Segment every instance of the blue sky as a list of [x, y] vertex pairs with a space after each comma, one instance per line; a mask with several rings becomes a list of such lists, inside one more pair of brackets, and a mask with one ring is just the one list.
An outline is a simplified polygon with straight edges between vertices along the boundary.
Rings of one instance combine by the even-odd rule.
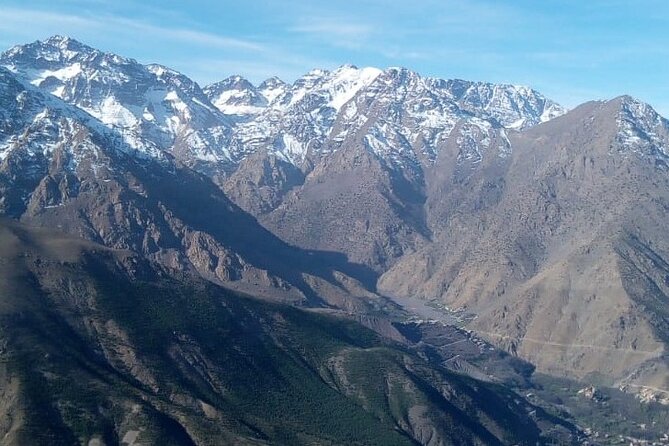
[[276, 0], [214, 1], [198, 0], [164, 1], [93, 0], [3, 0], [0, 9], [0, 46], [4, 48], [58, 34], [69, 35], [91, 45], [148, 63], [158, 62], [178, 70], [205, 84], [240, 73], [256, 83], [275, 74], [289, 82], [313, 68], [333, 68], [345, 63], [376, 67], [405, 66], [425, 75], [530, 85], [570, 108], [589, 99], [605, 99], [628, 93], [649, 103], [669, 117], [669, 3], [665, 0], [540, 0], [498, 1], [474, 0], [358, 0], [352, 1]]

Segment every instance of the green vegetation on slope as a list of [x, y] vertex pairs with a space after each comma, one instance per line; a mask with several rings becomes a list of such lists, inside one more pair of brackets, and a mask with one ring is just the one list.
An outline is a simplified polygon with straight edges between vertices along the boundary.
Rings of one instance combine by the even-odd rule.
[[0, 227], [0, 242], [5, 248], [0, 255], [0, 331], [3, 348], [0, 376], [4, 388], [17, 390], [0, 395], [5, 415], [0, 417], [0, 426], [7, 444], [86, 444], [93, 438], [104, 444], [130, 443], [178, 445], [205, 444], [425, 444], [436, 440], [448, 444], [532, 444], [549, 440], [541, 432], [557, 428], [565, 438], [573, 434], [571, 427], [541, 413], [527, 415], [535, 409], [510, 391], [440, 370], [351, 321], [255, 300], [195, 279], [173, 277], [127, 253], [110, 250], [9, 224]]

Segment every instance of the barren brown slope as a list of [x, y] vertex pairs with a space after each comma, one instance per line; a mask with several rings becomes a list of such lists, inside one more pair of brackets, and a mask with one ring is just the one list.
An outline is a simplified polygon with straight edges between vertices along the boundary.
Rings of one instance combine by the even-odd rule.
[[374, 286], [375, 274], [368, 268], [349, 263], [342, 254], [299, 250], [283, 242], [260, 225], [253, 217], [236, 206], [209, 178], [182, 165], [160, 150], [151, 141], [129, 138], [116, 129], [110, 129], [88, 114], [25, 83], [11, 73], [0, 68], [0, 115], [4, 123], [0, 133], [2, 156], [0, 160], [0, 213], [39, 226], [56, 228], [110, 247], [128, 249], [158, 261], [176, 271], [196, 271], [204, 277], [232, 287], [277, 299], [303, 304], [359, 309], [374, 301], [382, 302], [362, 284]]
[[446, 445], [531, 444], [576, 440], [578, 432], [568, 423], [551, 416], [500, 386], [478, 381], [436, 367], [357, 324], [235, 294], [193, 276], [169, 277], [163, 269], [128, 251], [114, 250], [51, 232], [0, 219], [0, 443], [8, 445], [139, 444], [171, 445], [364, 444], [442, 444]]
[[[506, 148], [502, 124], [485, 110], [485, 100], [476, 94], [477, 89], [472, 83], [424, 78], [407, 69], [391, 68], [381, 73], [368, 85], [360, 90], [337, 111], [321, 103], [318, 94], [306, 96], [304, 107], [289, 108], [281, 123], [286, 125], [278, 136], [264, 150], [275, 155], [265, 155], [260, 152], [249, 158], [223, 183], [227, 194], [239, 205], [256, 216], [270, 230], [296, 246], [345, 253], [352, 262], [365, 264], [377, 271], [384, 271], [403, 255], [413, 252], [428, 242], [431, 236], [426, 220], [426, 176], [443, 152], [475, 164], [485, 152], [504, 152]], [[530, 123], [540, 119], [525, 107], [527, 97], [512, 93], [513, 87], [488, 86], [502, 96], [491, 102], [500, 109], [493, 115], [519, 114]], [[276, 147], [284, 147], [280, 136], [301, 142], [306, 157], [293, 165], [272, 159], [276, 155], [300, 157], [289, 151], [282, 152]], [[327, 116], [328, 127], [318, 127], [320, 112]], [[466, 92], [479, 98], [461, 102], [456, 100]], [[318, 128], [315, 133], [309, 132], [315, 124]], [[542, 107], [553, 103], [542, 100]]]
[[383, 271], [399, 257], [407, 252], [412, 252], [426, 241], [427, 237], [422, 207], [423, 202], [421, 178], [406, 179], [407, 172], [399, 171], [388, 165], [357, 140], [353, 141], [326, 159], [321, 160], [307, 176], [303, 185], [286, 195], [279, 206], [270, 213], [259, 216], [259, 221], [279, 236], [301, 247], [343, 253], [353, 262], [364, 264], [377, 271]]
[[667, 357], [669, 296], [666, 278], [669, 241], [665, 220], [669, 202], [669, 180], [666, 161], [667, 124], [648, 107], [624, 96], [611, 101], [588, 103], [559, 118], [522, 133], [510, 135], [513, 152], [511, 159], [480, 167], [463, 180], [442, 173], [431, 176], [428, 186], [428, 216], [435, 239], [432, 245], [403, 259], [380, 278], [380, 289], [390, 294], [417, 295], [476, 313], [477, 317], [470, 326], [538, 365], [540, 370], [615, 383], [629, 383], [669, 390]]

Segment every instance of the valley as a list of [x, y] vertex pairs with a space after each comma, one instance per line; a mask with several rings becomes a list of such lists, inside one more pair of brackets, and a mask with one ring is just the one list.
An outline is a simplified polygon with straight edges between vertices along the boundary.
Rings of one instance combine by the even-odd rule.
[[0, 371], [0, 432], [6, 444], [621, 444], [666, 444], [669, 416], [669, 239], [665, 224], [669, 201], [669, 122], [649, 105], [629, 96], [585, 103], [569, 110], [530, 87], [429, 77], [405, 68], [360, 68], [347, 64], [333, 70], [314, 69], [291, 83], [272, 77], [257, 85], [237, 75], [204, 87], [176, 70], [101, 51], [69, 37], [57, 36], [8, 49], [0, 55]]

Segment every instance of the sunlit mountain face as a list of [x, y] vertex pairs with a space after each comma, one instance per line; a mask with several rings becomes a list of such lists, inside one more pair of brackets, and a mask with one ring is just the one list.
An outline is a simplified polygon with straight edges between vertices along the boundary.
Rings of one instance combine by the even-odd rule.
[[405, 68], [340, 67], [333, 70], [314, 69], [291, 83], [275, 76], [256, 84], [237, 74], [205, 87], [170, 68], [103, 52], [71, 38], [56, 36], [6, 50], [0, 57], [0, 371], [0, 433], [6, 444], [252, 444], [596, 444], [662, 442], [669, 418], [669, 240], [664, 229], [669, 196], [669, 123], [650, 106], [629, 96], [589, 102], [568, 110], [530, 87], [427, 77]]

